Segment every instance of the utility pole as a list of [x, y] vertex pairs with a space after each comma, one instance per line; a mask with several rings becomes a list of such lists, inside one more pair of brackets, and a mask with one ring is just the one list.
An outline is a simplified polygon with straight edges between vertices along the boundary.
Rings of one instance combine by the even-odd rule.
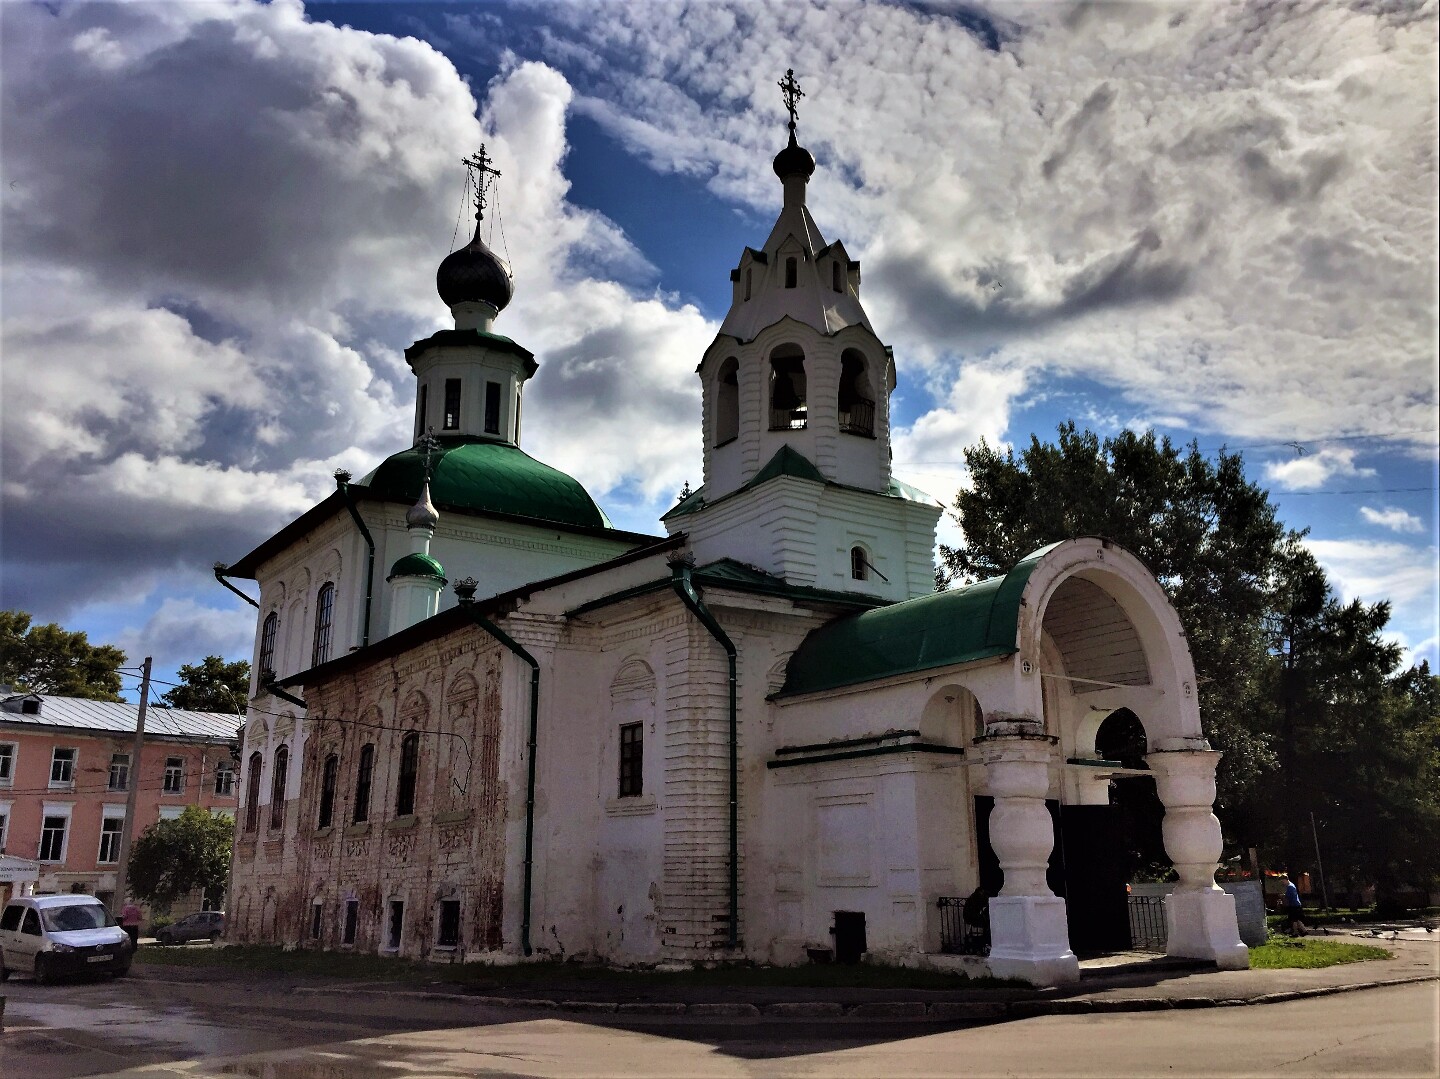
[[1323, 867], [1314, 813], [1310, 811], [1309, 815], [1312, 828], [1312, 836], [1315, 848], [1317, 867], [1319, 873], [1324, 909], [1329, 910], [1330, 906]]
[[152, 666], [152, 657], [146, 657], [142, 666], [142, 678], [137, 723], [128, 776], [128, 786], [125, 816], [122, 829], [118, 866], [117, 865], [114, 905], [123, 906], [126, 901], [128, 862], [133, 836], [134, 824], [137, 814], [138, 790], [140, 779], [141, 756], [144, 744], [144, 731]]

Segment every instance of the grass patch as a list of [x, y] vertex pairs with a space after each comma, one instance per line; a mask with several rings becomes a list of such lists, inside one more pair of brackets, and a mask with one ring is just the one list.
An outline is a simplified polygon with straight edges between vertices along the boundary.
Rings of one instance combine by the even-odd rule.
[[257, 946], [201, 948], [141, 946], [134, 962], [149, 967], [215, 968], [241, 972], [431, 984], [440, 983], [481, 990], [501, 988], [556, 989], [613, 988], [636, 991], [661, 987], [759, 988], [954, 989], [1027, 988], [1023, 982], [887, 966], [830, 964], [778, 967], [741, 964], [675, 971], [617, 969], [574, 962], [541, 962], [504, 966], [469, 964], [439, 965], [378, 956]]
[[1380, 947], [1312, 938], [1273, 938], [1262, 946], [1251, 948], [1249, 954], [1251, 967], [1265, 969], [1302, 968], [1317, 968], [1362, 961], [1394, 958], [1392, 952]]

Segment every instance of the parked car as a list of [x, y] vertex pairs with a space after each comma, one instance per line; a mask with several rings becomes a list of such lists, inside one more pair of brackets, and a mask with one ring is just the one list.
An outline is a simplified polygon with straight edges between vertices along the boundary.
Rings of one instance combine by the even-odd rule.
[[225, 916], [223, 912], [215, 911], [202, 911], [187, 915], [155, 932], [155, 936], [158, 943], [167, 945], [199, 940], [217, 941], [223, 934], [225, 926]]
[[100, 900], [87, 894], [18, 897], [11, 900], [0, 915], [0, 982], [16, 971], [28, 973], [38, 982], [47, 982], [62, 976], [104, 971], [119, 977], [128, 973], [134, 953], [128, 936]]

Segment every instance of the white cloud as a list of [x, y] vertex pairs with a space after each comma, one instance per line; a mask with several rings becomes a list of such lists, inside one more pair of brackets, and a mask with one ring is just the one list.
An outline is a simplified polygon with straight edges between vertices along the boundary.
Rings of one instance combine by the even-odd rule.
[[1375, 469], [1358, 466], [1355, 462], [1356, 452], [1350, 449], [1338, 448], [1325, 448], [1315, 453], [1277, 462], [1267, 462], [1264, 467], [1266, 479], [1288, 490], [1310, 490], [1318, 488], [1334, 477], [1367, 477], [1376, 475]]
[[142, 627], [127, 627], [120, 632], [116, 643], [135, 664], [143, 656], [180, 657], [180, 662], [196, 663], [208, 655], [249, 657], [255, 632], [255, 621], [252, 608], [216, 609], [187, 598], [165, 599]]
[[1325, 570], [1337, 592], [1344, 601], [1358, 599], [1370, 603], [1390, 601], [1396, 622], [1403, 622], [1432, 635], [1439, 629], [1434, 601], [1440, 569], [1440, 550], [1432, 546], [1416, 546], [1393, 541], [1333, 540], [1307, 538], [1304, 542]]
[[1424, 525], [1419, 517], [1401, 508], [1395, 507], [1388, 507], [1378, 510], [1368, 506], [1361, 506], [1359, 513], [1366, 522], [1400, 533], [1420, 533], [1424, 531]]

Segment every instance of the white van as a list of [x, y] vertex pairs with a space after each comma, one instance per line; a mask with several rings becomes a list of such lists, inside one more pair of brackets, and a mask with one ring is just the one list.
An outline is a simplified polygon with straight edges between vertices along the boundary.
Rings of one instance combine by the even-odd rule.
[[117, 977], [127, 974], [134, 954], [128, 936], [98, 899], [87, 894], [18, 897], [9, 901], [0, 917], [0, 982], [16, 971], [30, 973], [36, 982], [46, 982], [62, 976], [91, 972], [108, 972]]

